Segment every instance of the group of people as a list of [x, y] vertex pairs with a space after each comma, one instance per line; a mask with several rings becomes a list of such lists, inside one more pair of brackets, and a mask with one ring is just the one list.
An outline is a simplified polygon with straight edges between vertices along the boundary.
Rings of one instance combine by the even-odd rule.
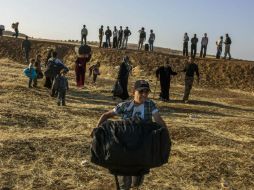
[[[224, 57], [225, 60], [228, 55], [230, 60], [231, 59], [230, 48], [232, 42], [231, 39], [227, 33], [225, 41], [223, 41], [223, 37], [222, 35], [218, 41], [216, 41], [217, 50], [216, 57], [218, 59], [222, 58], [221, 57], [223, 44], [225, 44], [225, 48]], [[200, 57], [201, 57], [205, 58], [208, 44], [208, 40], [207, 33], [204, 33], [204, 35], [202, 38], [201, 42]], [[197, 47], [198, 41], [199, 41], [196, 34], [195, 33], [192, 39], [191, 37], [191, 57], [196, 57]], [[185, 33], [183, 39], [183, 56], [189, 56], [188, 47], [188, 42], [190, 41], [189, 37], [187, 33]]]
[[[113, 31], [111, 30], [109, 26], [108, 25], [106, 29], [104, 32], [104, 27], [102, 24], [99, 30], [99, 47], [121, 49], [127, 49], [128, 40], [129, 38], [132, 34], [128, 26], [124, 29], [121, 25], [118, 30], [116, 26], [115, 25]], [[146, 41], [146, 35], [145, 28], [143, 27], [138, 31], [139, 35], [138, 50], [141, 50], [145, 41]], [[153, 46], [155, 39], [155, 35], [153, 31], [154, 30], [150, 30], [150, 35], [148, 41], [149, 44], [146, 44], [145, 49], [147, 51], [153, 51]], [[88, 30], [84, 24], [81, 30], [81, 44], [86, 44], [87, 42]], [[105, 34], [105, 40], [103, 43], [103, 37]], [[114, 38], [113, 39], [113, 40], [110, 39]]]

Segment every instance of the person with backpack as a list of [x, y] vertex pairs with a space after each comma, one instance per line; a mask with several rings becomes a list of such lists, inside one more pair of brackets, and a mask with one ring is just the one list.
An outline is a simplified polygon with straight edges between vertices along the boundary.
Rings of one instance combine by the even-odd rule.
[[84, 41], [86, 46], [87, 42], [87, 39], [88, 31], [85, 24], [84, 26], [83, 24], [83, 27], [81, 31], [81, 45], [83, 45], [83, 41]]
[[228, 54], [229, 56], [229, 61], [231, 59], [230, 48], [232, 42], [231, 39], [228, 34], [226, 34], [226, 38], [224, 42], [225, 46], [225, 51], [224, 58], [225, 60]]
[[127, 49], [127, 47], [128, 39], [131, 34], [131, 32], [127, 26], [126, 28], [123, 33], [124, 33], [123, 36], [124, 34], [123, 38], [122, 47], [123, 49]]
[[194, 62], [194, 58], [192, 57], [189, 58], [189, 63], [187, 63], [187, 64], [182, 72], [185, 72], [185, 88], [184, 92], [183, 101], [184, 103], [188, 103], [190, 91], [191, 91], [194, 80], [194, 75], [196, 72], [198, 84], [200, 79], [199, 76], [199, 69], [197, 64], [195, 63]]
[[[55, 51], [52, 52], [52, 56], [48, 61], [46, 71], [44, 73], [46, 77], [50, 77], [52, 84], [53, 84], [56, 77], [60, 72], [63, 69], [65, 69], [67, 73], [70, 70], [65, 66], [61, 60], [57, 58], [57, 52]], [[58, 94], [56, 92], [57, 89], [54, 88], [54, 85], [52, 85], [51, 92], [51, 96], [53, 97]]]
[[184, 34], [183, 43], [183, 56], [188, 56], [188, 46], [189, 38], [187, 33]]
[[169, 59], [167, 59], [167, 60], [164, 65], [164, 66], [159, 67], [156, 71], [156, 77], [160, 82], [161, 89], [160, 98], [161, 100], [166, 102], [170, 100], [169, 98], [169, 94], [170, 86], [171, 75], [177, 75], [177, 73], [173, 71], [172, 70], [169, 64]]
[[149, 43], [149, 50], [152, 51], [153, 51], [153, 46], [155, 39], [155, 35], [153, 31], [154, 30], [150, 30], [150, 36], [148, 41]]
[[15, 38], [18, 38], [19, 32], [18, 25], [19, 27], [19, 22], [14, 23], [12, 24], [12, 28], [13, 28], [15, 33], [11, 36], [15, 36]]
[[61, 106], [66, 106], [65, 95], [66, 97], [66, 91], [69, 90], [68, 79], [67, 80], [66, 75], [67, 71], [64, 69], [62, 69], [55, 79], [53, 85], [54, 87], [52, 88], [56, 89], [57, 93], [57, 104], [58, 106], [63, 105]]
[[138, 50], [142, 50], [143, 44], [145, 42], [146, 38], [146, 33], [144, 27], [142, 27], [141, 30], [139, 30], [140, 35], [139, 36]]
[[195, 58], [196, 56], [197, 47], [198, 39], [196, 36], [196, 34], [194, 34], [194, 36], [191, 40], [191, 57]]
[[201, 46], [200, 57], [206, 58], [204, 57], [206, 57], [206, 53], [207, 49], [208, 41], [207, 33], [205, 33], [204, 36], [201, 41]]
[[104, 33], [103, 26], [102, 24], [99, 30], [99, 48], [103, 47], [102, 46], [102, 44]]
[[[148, 98], [150, 92], [151, 92], [149, 83], [144, 80], [137, 80], [134, 85], [133, 92], [133, 99], [119, 104], [113, 109], [103, 114], [102, 115], [99, 120], [97, 126], [98, 127], [107, 120], [116, 116], [121, 116], [122, 120], [131, 120], [144, 122], [149, 123], [154, 119], [155, 122], [161, 126], [167, 128], [167, 127], [164, 121], [161, 117], [158, 109], [156, 105], [153, 101]], [[141, 172], [139, 172], [139, 175], [132, 176], [120, 175], [116, 175], [116, 179], [118, 187], [116, 188], [123, 190], [128, 190], [132, 187], [139, 188], [137, 187], [141, 186], [144, 180], [144, 174]], [[119, 163], [124, 165], [127, 163]]]
[[113, 90], [113, 97], [115, 97], [117, 96], [123, 100], [125, 100], [129, 98], [128, 87], [128, 82], [129, 74], [131, 73], [132, 69], [132, 67], [130, 63], [128, 55], [123, 58], [123, 61], [120, 66], [119, 73], [118, 71], [117, 83], [118, 81], [122, 89], [122, 93], [120, 94], [115, 95]]
[[111, 48], [111, 44], [110, 39], [112, 35], [112, 31], [110, 30], [109, 26], [107, 26], [107, 30], [105, 32], [106, 39], [106, 43], [108, 48]]
[[216, 41], [217, 51], [216, 55], [216, 59], [220, 59], [222, 51], [223, 41], [223, 36], [221, 36], [219, 40]]
[[121, 25], [120, 28], [118, 32], [118, 41], [117, 46], [119, 50], [122, 46], [123, 34], [123, 30]]
[[31, 43], [28, 39], [28, 36], [26, 36], [24, 41], [22, 43], [22, 47], [21, 48], [24, 53], [26, 62], [27, 64], [29, 61], [29, 55], [31, 48]]

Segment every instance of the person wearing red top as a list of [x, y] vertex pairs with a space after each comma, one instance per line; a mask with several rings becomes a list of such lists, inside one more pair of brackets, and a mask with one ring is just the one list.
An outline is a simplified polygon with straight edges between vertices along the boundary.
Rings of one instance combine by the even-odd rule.
[[77, 87], [84, 87], [85, 77], [86, 67], [86, 63], [90, 61], [91, 57], [91, 54], [86, 54], [84, 55], [80, 55], [75, 62], [75, 67], [76, 79]]

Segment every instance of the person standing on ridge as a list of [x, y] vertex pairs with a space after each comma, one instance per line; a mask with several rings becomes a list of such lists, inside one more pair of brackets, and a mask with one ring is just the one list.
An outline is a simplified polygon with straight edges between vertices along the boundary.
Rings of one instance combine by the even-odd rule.
[[103, 35], [104, 35], [103, 25], [102, 24], [99, 30], [99, 48], [103, 47], [102, 46]]
[[204, 57], [206, 57], [206, 53], [207, 49], [208, 41], [207, 33], [205, 33], [204, 36], [201, 41], [201, 46], [200, 57], [206, 58]]
[[221, 36], [219, 40], [216, 41], [217, 48], [216, 59], [220, 59], [222, 51], [223, 41], [223, 36]]
[[26, 62], [27, 64], [29, 61], [29, 55], [31, 48], [31, 43], [28, 39], [28, 36], [26, 36], [24, 41], [22, 43], [22, 47], [21, 48], [24, 53]]
[[183, 56], [188, 56], [188, 46], [189, 38], [187, 33], [184, 34], [183, 45]]
[[86, 46], [87, 42], [87, 39], [88, 31], [85, 24], [84, 26], [83, 24], [83, 27], [81, 31], [81, 45], [83, 45], [83, 41], [84, 41]]
[[153, 51], [153, 46], [155, 39], [155, 33], [154, 35], [153, 30], [150, 30], [150, 36], [148, 41], [149, 43], [149, 50], [152, 51]]
[[196, 36], [196, 34], [194, 34], [194, 36], [191, 40], [191, 57], [195, 58], [196, 56], [197, 47], [198, 39]]
[[225, 51], [224, 58], [225, 60], [228, 54], [229, 56], [229, 61], [231, 59], [230, 48], [232, 42], [231, 39], [228, 34], [226, 34], [226, 38], [224, 42], [225, 46]]

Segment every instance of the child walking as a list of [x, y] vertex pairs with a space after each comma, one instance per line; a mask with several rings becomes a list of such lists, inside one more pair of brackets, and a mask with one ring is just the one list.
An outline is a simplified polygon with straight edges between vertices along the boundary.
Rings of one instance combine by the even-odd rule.
[[89, 69], [89, 76], [90, 78], [93, 73], [93, 83], [96, 83], [97, 76], [100, 75], [100, 71], [99, 70], [100, 66], [100, 62], [95, 63], [97, 64], [92, 65]]
[[32, 81], [33, 83], [33, 87], [36, 87], [37, 83], [37, 78], [35, 68], [34, 70], [35, 59], [31, 59], [30, 62], [30, 64], [29, 64], [27, 72], [28, 72], [28, 75], [27, 75], [29, 79], [28, 83], [28, 87], [31, 88], [32, 88]]
[[64, 69], [62, 69], [59, 74], [54, 81], [54, 85], [53, 83], [55, 90], [56, 88], [57, 94], [57, 105], [60, 106], [60, 105], [64, 106], [66, 105], [65, 101], [66, 91], [69, 90], [68, 80], [65, 75], [66, 75], [67, 71]]

